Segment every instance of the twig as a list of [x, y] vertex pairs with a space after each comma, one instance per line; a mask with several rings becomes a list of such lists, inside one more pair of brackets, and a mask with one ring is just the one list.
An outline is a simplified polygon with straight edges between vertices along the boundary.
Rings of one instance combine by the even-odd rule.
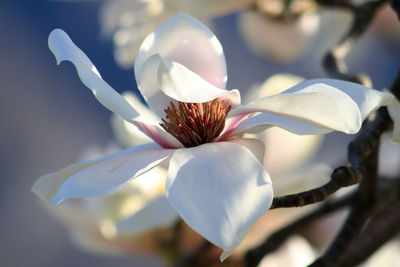
[[393, 205], [393, 203], [385, 208], [385, 210], [375, 218], [372, 221], [365, 230], [363, 235], [354, 242], [353, 243], [346, 252], [341, 262], [341, 266], [345, 267], [349, 266], [355, 266], [365, 260], [375, 251], [383, 244], [389, 240], [397, 235], [400, 231], [400, 200], [397, 200]]
[[354, 194], [351, 194], [337, 200], [333, 200], [325, 203], [321, 206], [315, 210], [301, 218], [291, 223], [268, 237], [266, 241], [257, 247], [248, 251], [245, 257], [246, 266], [250, 267], [253, 266], [257, 266], [264, 256], [269, 253], [279, 248], [286, 240], [290, 236], [297, 230], [308, 223], [346, 206], [354, 199]]
[[388, 0], [383, 0], [371, 1], [358, 6], [351, 4], [347, 1], [329, 0], [318, 0], [319, 4], [331, 7], [342, 7], [350, 10], [354, 16], [354, 20], [352, 25], [347, 33], [339, 43], [339, 44], [328, 52], [325, 56], [322, 63], [325, 70], [330, 77], [355, 82], [360, 83], [368, 87], [373, 87], [370, 79], [367, 75], [363, 74], [351, 75], [347, 73], [347, 67], [344, 59], [347, 55], [356, 41], [366, 30], [381, 5]]
[[365, 159], [365, 175], [357, 191], [357, 199], [352, 205], [351, 211], [342, 227], [342, 228], [329, 248], [326, 253], [312, 264], [310, 266], [316, 267], [317, 266], [340, 266], [342, 256], [351, 243], [359, 234], [363, 226], [367, 220], [374, 204], [374, 197], [376, 188], [377, 170], [377, 160], [378, 152], [377, 148]]

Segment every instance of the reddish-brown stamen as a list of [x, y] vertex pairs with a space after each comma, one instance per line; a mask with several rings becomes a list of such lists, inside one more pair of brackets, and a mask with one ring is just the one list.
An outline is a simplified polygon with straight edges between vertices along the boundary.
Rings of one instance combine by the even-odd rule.
[[223, 100], [216, 99], [212, 101], [204, 103], [189, 103], [179, 102], [179, 109], [171, 102], [169, 107], [164, 110], [166, 114], [166, 118], [161, 120], [164, 122], [160, 124], [164, 129], [178, 140], [186, 147], [192, 147], [213, 141], [222, 131], [225, 125], [225, 119], [231, 108], [230, 103]]

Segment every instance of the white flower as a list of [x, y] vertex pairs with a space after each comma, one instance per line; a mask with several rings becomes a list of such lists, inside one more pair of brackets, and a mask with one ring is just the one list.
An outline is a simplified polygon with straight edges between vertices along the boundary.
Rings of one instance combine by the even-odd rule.
[[107, 195], [117, 190], [128, 181], [141, 175], [159, 165], [167, 166], [168, 171], [165, 190], [167, 199], [185, 221], [196, 231], [215, 245], [224, 249], [222, 260], [228, 256], [240, 243], [255, 221], [268, 210], [273, 198], [271, 179], [263, 166], [264, 144], [258, 140], [239, 137], [244, 133], [261, 131], [274, 125], [298, 134], [320, 134], [336, 130], [348, 133], [355, 133], [360, 129], [363, 119], [380, 106], [392, 101], [392, 95], [347, 82], [327, 79], [305, 81], [279, 94], [262, 98], [246, 105], [241, 106], [239, 90], [226, 91], [225, 86], [227, 80], [226, 67], [222, 46], [212, 32], [197, 20], [182, 13], [147, 37], [140, 48], [135, 64], [135, 74], [138, 86], [149, 107], [164, 120], [161, 128], [159, 122], [147, 117], [129, 104], [103, 80], [94, 65], [80, 49], [76, 47], [66, 33], [56, 28], [49, 36], [49, 45], [58, 62], [68, 60], [74, 64], [82, 81], [102, 104], [136, 126], [155, 142], [136, 146], [102, 158], [76, 163], [61, 170], [42, 177], [35, 183], [32, 190], [40, 197], [54, 204], [70, 198]]
[[205, 23], [210, 24], [208, 19], [226, 14], [245, 7], [255, 2], [255, 0], [200, 0], [202, 1], [194, 0], [112, 0], [105, 1], [101, 9], [100, 20], [103, 34], [107, 36], [113, 36], [113, 41], [115, 48], [114, 56], [117, 62], [123, 67], [130, 68], [134, 62], [137, 53], [142, 42], [146, 36], [158, 28], [174, 16], [181, 12], [185, 12], [200, 18]]
[[[300, 10], [297, 15], [290, 19], [278, 18], [276, 16], [283, 11], [284, 5], [282, 1], [261, 1], [258, 10], [251, 9], [240, 12], [238, 18], [239, 32], [246, 44], [253, 53], [266, 59], [275, 61], [279, 63], [289, 63], [305, 56], [309, 51], [313, 51], [313, 57], [319, 59], [321, 53], [323, 54], [334, 45], [345, 31], [351, 21], [351, 16], [346, 11], [340, 10], [317, 10], [314, 8], [306, 8], [310, 10]], [[294, 3], [301, 4], [302, 0]]]

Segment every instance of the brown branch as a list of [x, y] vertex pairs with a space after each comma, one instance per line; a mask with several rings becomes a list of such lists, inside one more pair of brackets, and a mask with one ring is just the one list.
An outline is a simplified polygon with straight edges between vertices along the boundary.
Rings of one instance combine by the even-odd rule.
[[302, 227], [306, 225], [310, 222], [322, 217], [326, 215], [342, 208], [348, 205], [354, 198], [354, 194], [351, 194], [337, 200], [333, 200], [325, 203], [315, 210], [291, 223], [269, 236], [267, 240], [257, 247], [250, 250], [246, 253], [245, 258], [246, 266], [250, 267], [253, 266], [257, 266], [264, 256], [274, 251], [280, 247], [291, 235]]
[[392, 8], [396, 13], [399, 20], [400, 20], [400, 0], [391, 0], [390, 3]]
[[362, 228], [369, 216], [374, 204], [374, 197], [376, 188], [377, 172], [377, 168], [378, 148], [377, 146], [373, 152], [365, 159], [365, 174], [357, 191], [356, 201], [352, 205], [351, 211], [336, 238], [324, 255], [310, 265], [314, 267], [319, 266], [340, 266], [342, 256], [351, 243], [359, 234]]
[[397, 235], [400, 231], [400, 199], [388, 206], [377, 216], [372, 220], [364, 231], [363, 235], [354, 242], [345, 253], [340, 265], [344, 267], [356, 266], [365, 260], [382, 245]]
[[348, 9], [353, 12], [354, 20], [352, 25], [337, 46], [330, 50], [325, 56], [322, 63], [325, 70], [330, 77], [359, 83], [369, 87], [373, 86], [372, 85], [370, 78], [364, 74], [351, 75], [347, 73], [347, 67], [344, 59], [352, 48], [356, 40], [363, 34], [370, 24], [381, 5], [388, 0], [383, 0], [371, 1], [358, 6], [352, 4], [348, 1], [332, 0], [319, 0], [318, 3], [323, 6], [334, 7], [339, 7]]

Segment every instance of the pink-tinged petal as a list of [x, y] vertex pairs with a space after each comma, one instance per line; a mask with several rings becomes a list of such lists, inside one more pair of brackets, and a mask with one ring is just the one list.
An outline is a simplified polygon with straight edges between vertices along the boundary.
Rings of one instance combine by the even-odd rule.
[[179, 14], [147, 37], [140, 48], [135, 63], [135, 76], [142, 94], [147, 95], [143, 92], [147, 90], [142, 83], [141, 70], [146, 60], [154, 54], [158, 54], [163, 58], [180, 63], [203, 78], [210, 83], [219, 88], [225, 88], [227, 79], [225, 58], [221, 44], [212, 32], [204, 25], [201, 22], [186, 14]]
[[74, 164], [59, 171], [49, 174], [38, 179], [32, 187], [32, 191], [42, 198], [48, 201], [52, 204], [57, 204], [67, 199], [94, 196], [100, 196], [110, 194], [118, 189], [129, 180], [142, 174], [150, 170], [164, 161], [167, 160], [174, 150], [163, 149], [155, 143], [151, 143], [127, 149], [107, 156], [99, 159]]
[[238, 246], [256, 220], [267, 211], [272, 202], [273, 194], [272, 185], [268, 174], [258, 160], [249, 149], [240, 144], [232, 142], [218, 142], [205, 144], [196, 147], [176, 150], [170, 161], [166, 185], [166, 195], [168, 200], [186, 222], [196, 231], [215, 245], [224, 249], [224, 253], [221, 258], [223, 260]]
[[173, 138], [160, 127], [157, 122], [156, 123], [152, 117], [146, 117], [147, 113], [141, 114], [139, 110], [135, 110], [127, 101], [102, 79], [96, 68], [87, 56], [76, 46], [65, 32], [59, 29], [54, 29], [49, 36], [49, 47], [55, 56], [58, 64], [65, 60], [72, 62], [76, 68], [81, 81], [91, 90], [100, 103], [126, 120], [132, 123], [147, 135], [162, 146], [166, 148], [171, 148], [180, 147], [179, 142]]
[[[236, 113], [260, 112], [275, 115], [289, 120], [282, 121], [281, 125], [287, 122], [295, 121], [313, 126], [319, 128], [324, 128], [330, 130], [341, 131], [347, 133], [356, 133], [361, 126], [362, 118], [360, 111], [356, 103], [348, 95], [332, 86], [322, 83], [312, 83], [298, 90], [289, 89], [281, 94], [271, 96], [262, 98], [240, 108]], [[283, 128], [290, 130], [287, 126]], [[265, 121], [265, 123], [270, 123], [270, 121]]]
[[232, 117], [228, 116], [230, 115], [229, 113], [227, 118], [228, 119], [226, 119], [224, 128], [220, 135], [217, 139], [219, 141], [223, 141], [227, 139], [231, 136], [235, 134], [234, 133], [238, 126], [249, 119], [249, 115], [252, 113], [243, 113], [245, 114], [240, 114]]
[[127, 120], [131, 120], [139, 117], [141, 115], [126, 102], [124, 98], [119, 94], [107, 83], [102, 79], [96, 68], [87, 56], [77, 47], [63, 30], [59, 29], [55, 29], [49, 34], [48, 44], [50, 49], [56, 58], [58, 65], [63, 61], [69, 61], [73, 63], [81, 80], [84, 84], [87, 87], [91, 90], [100, 103], [110, 110], [116, 113]]
[[177, 221], [179, 217], [177, 213], [171, 206], [164, 196], [153, 199], [150, 201], [143, 207], [139, 210], [130, 216], [116, 222], [116, 230], [117, 234], [124, 236], [135, 235], [141, 234], [153, 229], [158, 228], [167, 227]]
[[200, 103], [211, 101], [217, 98], [226, 99], [231, 103], [232, 107], [237, 107], [240, 103], [240, 95], [239, 91], [235, 89], [230, 91], [216, 87], [205, 80], [200, 76], [183, 65], [179, 63], [165, 60], [160, 57], [161, 63], [158, 70], [158, 78], [161, 91], [170, 97], [181, 102]]
[[140, 122], [136, 122], [136, 124], [141, 130], [144, 133], [152, 139], [158, 144], [164, 148], [169, 149], [182, 148], [183, 146], [180, 142], [171, 135], [158, 126], [150, 125]]

